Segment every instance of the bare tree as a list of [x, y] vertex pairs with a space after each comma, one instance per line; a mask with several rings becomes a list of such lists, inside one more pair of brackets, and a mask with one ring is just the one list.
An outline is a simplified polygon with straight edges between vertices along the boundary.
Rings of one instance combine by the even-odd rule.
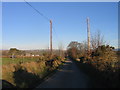
[[[80, 43], [76, 41], [71, 41], [67, 48], [67, 49], [69, 56], [72, 56], [74, 58], [80, 58], [78, 57], [84, 56], [84, 55], [86, 52], [87, 47], [87, 43]], [[84, 44], [85, 44], [85, 45], [84, 46]]]
[[98, 46], [100, 46], [105, 44], [104, 38], [103, 34], [102, 36], [99, 30], [98, 30], [95, 34], [91, 35], [91, 47], [94, 51]]
[[63, 42], [59, 43], [58, 47], [59, 51], [59, 56], [63, 58], [64, 57], [64, 53], [63, 48], [64, 48], [62, 43]]
[[87, 50], [88, 46], [87, 41], [83, 41], [82, 50], [83, 55], [85, 55], [86, 54], [88, 49]]

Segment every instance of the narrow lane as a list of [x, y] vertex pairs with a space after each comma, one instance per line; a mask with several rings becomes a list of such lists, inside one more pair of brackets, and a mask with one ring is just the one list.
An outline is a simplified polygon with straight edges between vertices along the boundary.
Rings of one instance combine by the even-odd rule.
[[36, 88], [89, 88], [89, 87], [88, 83], [89, 79], [86, 75], [81, 72], [75, 64], [75, 63], [70, 60], [67, 60], [65, 64], [64, 64], [60, 70], [59, 70], [52, 76], [46, 80], [41, 84]]

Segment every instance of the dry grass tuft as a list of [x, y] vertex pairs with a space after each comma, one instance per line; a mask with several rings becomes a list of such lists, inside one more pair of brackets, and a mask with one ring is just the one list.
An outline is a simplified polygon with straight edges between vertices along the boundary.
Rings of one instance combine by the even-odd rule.
[[32, 86], [30, 85], [38, 81], [39, 80], [40, 80], [44, 77], [51, 71], [55, 69], [61, 64], [61, 61], [59, 60], [54, 60], [52, 67], [50, 66], [46, 66], [45, 61], [34, 61], [22, 63], [16, 64], [2, 65], [2, 79], [7, 81], [14, 85], [15, 86], [17, 86], [18, 88], [22, 88], [20, 87], [24, 88]]

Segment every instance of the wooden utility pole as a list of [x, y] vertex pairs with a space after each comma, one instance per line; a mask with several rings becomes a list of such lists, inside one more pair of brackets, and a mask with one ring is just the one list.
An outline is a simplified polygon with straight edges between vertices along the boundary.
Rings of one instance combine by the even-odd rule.
[[88, 44], [88, 54], [90, 54], [90, 25], [89, 20], [90, 22], [89, 17], [87, 17], [87, 32]]
[[52, 57], [52, 20], [50, 20], [50, 54]]

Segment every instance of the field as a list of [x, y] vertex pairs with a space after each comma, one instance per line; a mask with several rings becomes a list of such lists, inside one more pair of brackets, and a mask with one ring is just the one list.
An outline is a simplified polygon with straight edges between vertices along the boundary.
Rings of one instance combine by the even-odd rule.
[[2, 65], [2, 58], [0, 58], [0, 65]]
[[[63, 63], [58, 59], [56, 59], [52, 62], [54, 63], [47, 63], [47, 65], [45, 60], [40, 60], [39, 58], [41, 57], [26, 57], [22, 58], [20, 57], [18, 58], [2, 58], [2, 64], [3, 62], [2, 69], [2, 81], [3, 79], [2, 85], [3, 83], [3, 88], [9, 87], [24, 88], [29, 88], [27, 87], [31, 88], [36, 87], [36, 85], [40, 83], [45, 77], [56, 69], [57, 69], [57, 67], [61, 64]], [[19, 62], [23, 62], [24, 63], [19, 63]], [[9, 84], [10, 82], [10, 86]]]
[[[29, 62], [39, 60], [39, 57], [23, 57], [25, 58], [20, 57], [18, 58], [2, 58], [2, 65], [13, 64], [18, 64], [20, 62]], [[1, 65], [1, 61], [0, 62]], [[1, 57], [0, 59], [1, 60]]]

